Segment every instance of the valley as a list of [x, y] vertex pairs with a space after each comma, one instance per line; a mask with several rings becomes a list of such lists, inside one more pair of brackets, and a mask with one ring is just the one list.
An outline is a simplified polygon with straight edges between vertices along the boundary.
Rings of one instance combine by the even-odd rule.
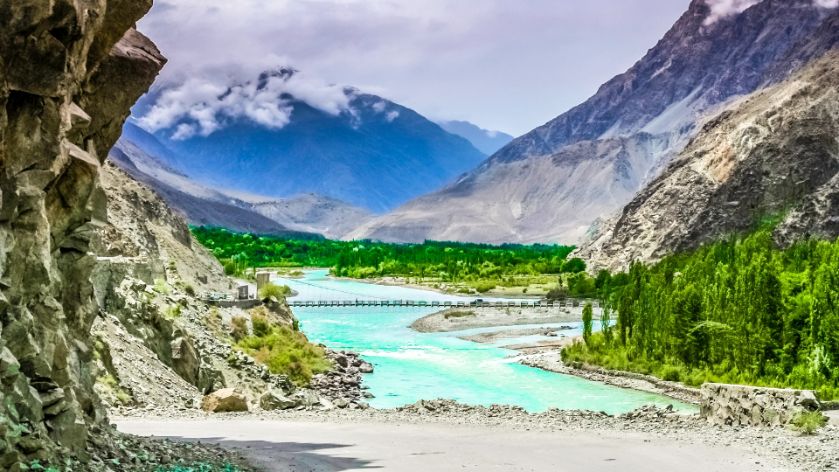
[[0, 470], [56, 472], [218, 472], [398, 470], [699, 471], [823, 472], [839, 468], [839, 2], [835, 0], [679, 0], [512, 2], [403, 1], [225, 2], [218, 0], [0, 1]]

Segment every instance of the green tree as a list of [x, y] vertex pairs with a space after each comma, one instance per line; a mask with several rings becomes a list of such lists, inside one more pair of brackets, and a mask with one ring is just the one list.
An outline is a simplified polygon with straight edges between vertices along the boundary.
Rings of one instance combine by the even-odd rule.
[[586, 344], [590, 344], [592, 335], [593, 323], [593, 307], [591, 303], [586, 303], [584, 307], [582, 312], [583, 330], [583, 337]]

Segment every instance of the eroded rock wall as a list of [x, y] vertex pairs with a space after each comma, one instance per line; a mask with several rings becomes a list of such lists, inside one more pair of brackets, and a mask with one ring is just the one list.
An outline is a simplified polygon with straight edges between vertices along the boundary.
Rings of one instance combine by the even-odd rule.
[[789, 424], [798, 413], [810, 411], [817, 411], [821, 408], [817, 397], [812, 391], [755, 387], [738, 385], [710, 384], [701, 386], [701, 416], [711, 424], [720, 425], [749, 426], [779, 426]]
[[151, 7], [151, 0], [13, 0], [0, 3], [0, 329], [0, 470], [14, 470], [34, 458], [51, 455], [62, 447], [78, 452], [86, 442], [88, 428], [104, 418], [93, 390], [90, 328], [98, 312], [90, 277], [95, 261], [89, 246], [93, 234], [106, 218], [105, 197], [97, 181], [101, 164], [118, 136], [131, 105], [150, 85], [165, 61], [150, 41], [131, 27]]

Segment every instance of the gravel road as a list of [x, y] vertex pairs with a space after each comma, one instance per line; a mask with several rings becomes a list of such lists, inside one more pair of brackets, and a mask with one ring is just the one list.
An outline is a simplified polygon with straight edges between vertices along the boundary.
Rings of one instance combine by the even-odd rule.
[[216, 443], [239, 452], [254, 465], [266, 471], [322, 472], [363, 470], [372, 468], [409, 472], [468, 470], [485, 471], [548, 471], [552, 472], [663, 471], [702, 472], [779, 471], [764, 459], [749, 451], [737, 447], [713, 446], [674, 441], [641, 433], [620, 432], [524, 431], [479, 425], [427, 424], [397, 424], [361, 421], [355, 422], [327, 422], [274, 419], [151, 419], [134, 418], [117, 420], [119, 430], [138, 435], [168, 436], [172, 439]]

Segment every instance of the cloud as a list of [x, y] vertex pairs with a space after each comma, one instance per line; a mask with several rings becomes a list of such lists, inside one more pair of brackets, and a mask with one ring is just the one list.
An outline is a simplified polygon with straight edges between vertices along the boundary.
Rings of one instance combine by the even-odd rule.
[[590, 96], [599, 84], [628, 68], [649, 49], [687, 8], [689, 0], [479, 0], [156, 0], [151, 11], [138, 27], [156, 42], [169, 60], [159, 81], [180, 84], [197, 72], [210, 70], [244, 82], [276, 64], [288, 64], [331, 82], [352, 85], [403, 104], [435, 119], [466, 119], [486, 127], [516, 133], [528, 131]]
[[835, 8], [839, 7], [839, 0], [814, 0], [815, 5], [824, 8]]
[[705, 26], [709, 26], [720, 20], [728, 17], [737, 15], [741, 13], [762, 1], [763, 0], [705, 0], [710, 9], [710, 13], [703, 23]]
[[342, 87], [333, 85], [289, 69], [282, 69], [270, 74], [263, 74], [246, 82], [226, 83], [227, 77], [210, 74], [205, 76], [194, 76], [177, 85], [163, 86], [155, 103], [147, 112], [138, 118], [139, 125], [151, 132], [173, 129], [172, 139], [181, 140], [197, 136], [208, 136], [237, 120], [246, 120], [270, 129], [280, 129], [290, 123], [294, 105], [292, 100], [300, 100], [315, 108], [335, 116], [349, 109], [352, 92]]

